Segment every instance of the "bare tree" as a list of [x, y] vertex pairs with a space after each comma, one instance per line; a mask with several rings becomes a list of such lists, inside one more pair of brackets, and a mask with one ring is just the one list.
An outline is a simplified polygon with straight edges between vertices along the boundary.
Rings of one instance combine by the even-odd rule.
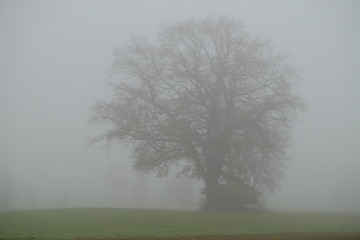
[[12, 179], [8, 173], [5, 169], [2, 169], [0, 172], [0, 211], [3, 210], [9, 210], [11, 207], [13, 200], [14, 202], [15, 187], [14, 183]]
[[108, 143], [115, 139], [127, 143], [132, 147], [134, 156], [134, 169], [143, 172], [155, 172], [160, 177], [165, 176], [173, 164], [183, 161], [181, 173], [194, 178], [202, 179], [205, 184], [206, 208], [216, 208], [218, 204], [216, 196], [220, 182], [239, 182], [256, 187], [275, 188], [284, 166], [285, 152], [288, 142], [288, 131], [291, 123], [303, 106], [301, 99], [294, 94], [292, 86], [297, 75], [293, 68], [284, 63], [284, 55], [276, 54], [267, 42], [250, 37], [237, 22], [223, 18], [208, 18], [201, 21], [191, 20], [163, 28], [159, 35], [158, 45], [148, 43], [145, 39], [133, 38], [127, 46], [115, 50], [115, 58], [112, 75], [120, 80], [113, 85], [113, 97], [111, 101], [100, 101], [92, 109], [91, 122], [98, 124], [111, 124], [111, 129], [100, 136], [92, 138], [92, 142], [104, 140]]

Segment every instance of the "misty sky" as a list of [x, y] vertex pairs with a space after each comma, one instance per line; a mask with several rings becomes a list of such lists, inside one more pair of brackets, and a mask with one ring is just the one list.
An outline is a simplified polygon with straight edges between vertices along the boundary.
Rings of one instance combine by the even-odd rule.
[[[25, 1], [0, 0], [0, 170], [5, 169], [15, 182], [18, 192], [34, 188], [44, 196], [48, 193], [56, 194], [70, 192], [74, 203], [80, 206], [108, 206], [104, 197], [109, 181], [109, 172], [115, 175], [119, 173], [119, 180], [127, 193], [141, 185], [130, 169], [130, 156], [123, 147], [114, 144], [108, 155], [94, 146], [86, 146], [85, 139], [101, 132], [101, 128], [89, 125], [89, 109], [97, 100], [110, 98], [112, 89], [107, 85], [109, 70], [113, 59], [112, 52], [116, 46], [121, 46], [132, 36], [142, 36], [154, 40], [161, 25], [172, 24], [191, 18], [200, 19], [210, 16], [223, 16], [242, 21], [247, 32], [252, 35], [271, 40], [272, 45], [279, 51], [289, 51], [288, 62], [301, 70], [302, 79], [296, 90], [307, 105], [307, 110], [294, 125], [286, 179], [282, 180], [281, 191], [268, 197], [268, 206], [277, 210], [360, 211], [360, 1], [231, 1], [187, 0], [171, 1], [167, 0], [141, 1]], [[158, 180], [147, 183], [149, 189], [159, 183], [155, 193], [165, 184]]]

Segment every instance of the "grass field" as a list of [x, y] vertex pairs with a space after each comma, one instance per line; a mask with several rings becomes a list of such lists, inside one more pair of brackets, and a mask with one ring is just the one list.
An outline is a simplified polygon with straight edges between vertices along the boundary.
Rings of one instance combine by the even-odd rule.
[[[360, 240], [360, 214], [294, 213], [243, 213], [171, 211], [157, 210], [113, 209], [56, 209], [54, 210], [39, 210], [0, 212], [0, 239], [75, 239], [136, 238], [186, 237], [189, 239], [194, 236], [217, 236], [216, 239], [225, 239], [229, 236], [248, 234], [252, 236], [258, 236], [252, 234], [265, 234], [262, 239], [281, 239], [272, 234], [303, 233], [312, 233], [312, 235], [319, 233], [356, 233]], [[269, 235], [275, 238], [264, 238]]]

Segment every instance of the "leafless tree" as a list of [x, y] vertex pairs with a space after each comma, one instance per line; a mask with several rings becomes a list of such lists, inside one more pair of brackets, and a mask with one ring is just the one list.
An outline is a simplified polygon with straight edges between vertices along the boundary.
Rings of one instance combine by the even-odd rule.
[[11, 207], [12, 203], [14, 200], [15, 191], [15, 187], [14, 183], [12, 179], [8, 173], [5, 169], [1, 169], [0, 174], [0, 211], [5, 210], [9, 210]]
[[118, 78], [117, 82], [113, 84], [113, 97], [111, 101], [100, 101], [92, 109], [91, 122], [98, 124], [111, 124], [110, 130], [92, 139], [92, 143], [104, 140], [108, 143], [115, 139], [129, 144], [133, 148], [135, 170], [146, 172], [156, 172], [159, 177], [166, 175], [173, 164], [183, 161], [181, 173], [194, 178], [202, 179], [205, 184], [206, 208], [217, 208], [216, 194], [220, 182], [239, 182], [259, 188], [263, 187], [272, 189], [276, 187], [284, 166], [285, 150], [288, 145], [289, 127], [303, 106], [301, 99], [293, 92], [293, 84], [298, 77], [296, 71], [284, 62], [284, 54], [276, 54], [267, 42], [250, 37], [239, 23], [225, 18], [207, 18], [201, 21], [190, 20], [174, 25], [164, 27], [158, 35], [159, 40], [158, 44], [150, 44], [145, 39], [133, 38], [128, 45], [115, 50], [115, 59], [112, 70], [112, 76]]

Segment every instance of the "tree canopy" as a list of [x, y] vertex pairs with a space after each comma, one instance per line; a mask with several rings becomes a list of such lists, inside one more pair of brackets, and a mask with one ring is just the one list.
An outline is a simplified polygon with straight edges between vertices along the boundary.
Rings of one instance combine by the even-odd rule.
[[201, 21], [190, 20], [163, 27], [158, 35], [158, 41], [155, 45], [142, 38], [132, 38], [128, 44], [115, 50], [112, 76], [117, 80], [112, 84], [114, 97], [109, 101], [100, 101], [92, 108], [91, 121], [97, 124], [108, 124], [112, 127], [103, 134], [92, 139], [95, 142], [104, 140], [108, 143], [114, 140], [119, 140], [131, 146], [134, 158], [133, 169], [144, 172], [155, 172], [159, 177], [167, 175], [171, 166], [178, 163], [182, 166], [181, 173], [204, 181], [207, 200], [206, 207], [215, 208], [217, 204], [216, 197], [217, 186], [222, 183], [239, 183], [248, 185], [258, 189], [275, 189], [285, 166], [286, 150], [289, 144], [289, 131], [291, 124], [303, 107], [302, 100], [293, 92], [293, 84], [299, 78], [294, 68], [285, 63], [285, 54], [279, 54], [265, 41], [253, 38], [246, 33], [240, 23], [224, 18], [207, 18]]

